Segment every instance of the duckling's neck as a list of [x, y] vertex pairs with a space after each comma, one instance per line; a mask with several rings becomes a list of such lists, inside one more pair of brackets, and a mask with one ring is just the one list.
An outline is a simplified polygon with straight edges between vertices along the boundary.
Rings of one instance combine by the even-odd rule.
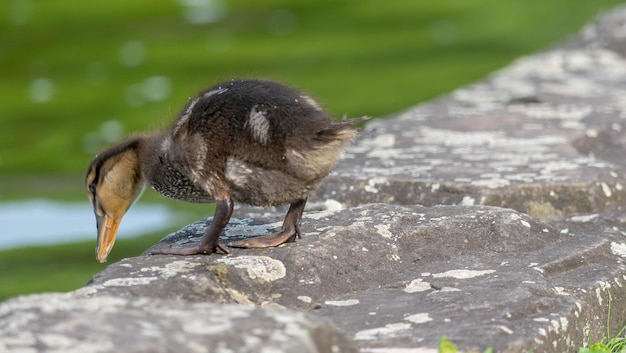
[[162, 145], [165, 140], [165, 134], [158, 133], [141, 136], [138, 151], [138, 156], [140, 163], [142, 174], [147, 183], [151, 185], [155, 190], [159, 191], [159, 186], [164, 182], [163, 172], [167, 167], [168, 164], [163, 151]]
[[141, 136], [138, 148], [138, 156], [142, 168], [142, 172], [147, 181], [151, 182], [151, 171], [154, 166], [159, 164], [159, 160], [162, 159], [162, 152], [160, 146], [165, 138], [165, 135], [161, 133], [155, 133], [153, 134]]

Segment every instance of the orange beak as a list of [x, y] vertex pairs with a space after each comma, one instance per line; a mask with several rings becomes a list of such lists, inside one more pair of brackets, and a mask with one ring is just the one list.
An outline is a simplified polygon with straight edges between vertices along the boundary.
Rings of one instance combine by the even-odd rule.
[[98, 233], [96, 251], [96, 257], [97, 261], [101, 263], [106, 262], [108, 255], [113, 247], [115, 241], [116, 235], [121, 219], [117, 219], [109, 215], [101, 216], [96, 215]]

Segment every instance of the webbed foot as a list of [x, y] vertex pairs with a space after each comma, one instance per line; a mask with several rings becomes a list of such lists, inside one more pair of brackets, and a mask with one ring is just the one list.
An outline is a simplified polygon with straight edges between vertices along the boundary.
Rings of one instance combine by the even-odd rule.
[[233, 208], [233, 204], [230, 198], [216, 201], [216, 210], [213, 221], [210, 227], [208, 228], [199, 244], [180, 247], [174, 247], [155, 249], [150, 253], [153, 255], [159, 254], [176, 255], [192, 255], [203, 254], [208, 255], [217, 252], [218, 249], [224, 253], [229, 255], [229, 251], [223, 246], [218, 241], [220, 234], [230, 219]]
[[274, 247], [291, 242], [295, 242], [296, 237], [301, 239], [300, 223], [306, 202], [306, 198], [302, 200], [299, 200], [291, 204], [283, 223], [281, 232], [242, 240], [229, 243], [225, 245], [236, 248], [261, 248]]
[[237, 241], [228, 243], [225, 245], [229, 247], [240, 248], [260, 248], [275, 247], [285, 243], [295, 242], [296, 236], [300, 238], [299, 226], [298, 229], [293, 229], [285, 230], [279, 233], [270, 234]]

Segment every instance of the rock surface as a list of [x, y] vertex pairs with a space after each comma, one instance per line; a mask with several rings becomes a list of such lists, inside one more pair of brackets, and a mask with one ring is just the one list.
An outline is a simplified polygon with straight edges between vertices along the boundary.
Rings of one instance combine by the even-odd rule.
[[[282, 307], [310, 312], [331, 320], [365, 352], [386, 352], [392, 349], [419, 347], [435, 350], [442, 334], [465, 349], [481, 351], [490, 346], [499, 351], [519, 351], [532, 348], [536, 351], [568, 351], [584, 345], [590, 334], [598, 338], [605, 332], [606, 304], [612, 292], [614, 325], [626, 316], [626, 299], [619, 291], [626, 282], [623, 258], [626, 254], [625, 235], [619, 231], [619, 224], [596, 216], [574, 216], [562, 221], [545, 223], [511, 209], [487, 206], [441, 206], [427, 207], [416, 205], [367, 204], [340, 210], [309, 211], [305, 213], [302, 229], [305, 236], [296, 243], [273, 249], [234, 249], [231, 255], [182, 257], [162, 256], [142, 256], [111, 265], [82, 290], [86, 296], [175, 298], [191, 302], [235, 303], [265, 307]], [[239, 219], [230, 224], [223, 241], [239, 239], [242, 228], [250, 235], [263, 234], [280, 226], [280, 213], [265, 219]], [[165, 238], [157, 247], [196, 242], [209, 224], [208, 220], [195, 223]]]
[[268, 310], [238, 305], [220, 305], [141, 297], [99, 296], [95, 298], [83, 297], [76, 293], [35, 295], [16, 298], [4, 302], [0, 308], [0, 352], [7, 352], [171, 352], [328, 352], [356, 352], [329, 322], [303, 313], [278, 309]]
[[[500, 352], [570, 352], [605, 334], [610, 302], [610, 330], [617, 331], [626, 321], [626, 158], [626, 57], [626, 6], [600, 18], [563, 46], [521, 59], [479, 83], [455, 91], [445, 97], [410, 109], [395, 117], [370, 123], [333, 173], [322, 184], [303, 219], [303, 239], [275, 249], [235, 250], [229, 255], [179, 257], [167, 256], [138, 256], [111, 265], [84, 288], [67, 294], [50, 294], [12, 299], [0, 304], [0, 349], [66, 348], [75, 345], [87, 351], [150, 351], [163, 342], [166, 351], [251, 351], [252, 344], [262, 341], [268, 352], [434, 352], [443, 334], [465, 351], [482, 351], [489, 346]], [[241, 208], [226, 230], [222, 241], [266, 233], [280, 226], [285, 211]], [[196, 242], [211, 219], [193, 224], [165, 238], [157, 247]]]

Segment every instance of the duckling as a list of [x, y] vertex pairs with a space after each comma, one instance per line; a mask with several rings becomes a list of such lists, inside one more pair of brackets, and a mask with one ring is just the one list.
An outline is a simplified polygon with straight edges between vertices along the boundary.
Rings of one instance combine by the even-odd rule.
[[105, 262], [113, 246], [119, 225], [125, 213], [140, 196], [146, 184], [166, 197], [193, 203], [217, 203], [213, 221], [198, 245], [153, 250], [152, 254], [192, 255], [229, 251], [217, 240], [232, 216], [234, 201], [255, 206], [273, 206], [291, 204], [280, 231], [276, 233], [226, 244], [231, 247], [253, 248], [272, 247], [291, 242], [301, 237], [300, 224], [308, 195], [334, 167], [342, 150], [358, 134], [354, 124], [368, 117], [334, 122], [310, 96], [273, 81], [248, 79], [227, 81], [214, 86], [193, 97], [178, 115], [168, 130], [134, 137], [104, 150], [93, 159], [88, 168], [84, 183], [96, 217], [98, 234], [95, 258], [100, 262]]

